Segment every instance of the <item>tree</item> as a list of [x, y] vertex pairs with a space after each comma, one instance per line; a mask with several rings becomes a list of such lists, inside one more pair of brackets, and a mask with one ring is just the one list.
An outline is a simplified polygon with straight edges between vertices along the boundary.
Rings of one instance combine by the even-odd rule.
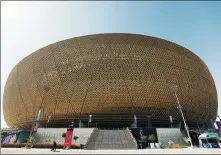
[[186, 143], [189, 144], [189, 140], [190, 141], [188, 137], [185, 137], [183, 138]]
[[143, 142], [145, 142], [145, 146], [148, 146], [146, 144], [147, 140], [147, 136], [141, 136], [142, 143]]
[[0, 133], [2, 134], [0, 135], [6, 136], [7, 134], [8, 133], [4, 131]]
[[156, 136], [155, 138], [154, 134], [152, 134], [148, 136], [148, 141], [149, 141], [153, 143], [154, 143], [154, 147], [156, 147], [155, 143], [156, 141]]
[[28, 141], [29, 143], [33, 144], [35, 142], [35, 138], [32, 136], [31, 136]]
[[48, 136], [45, 140], [46, 143], [50, 143], [51, 141], [50, 137]]
[[26, 143], [28, 142], [28, 138], [24, 138], [23, 142]]
[[80, 137], [77, 136], [74, 136], [73, 138], [75, 141], [76, 144], [76, 140]]
[[66, 133], [62, 133], [62, 138], [65, 138], [66, 137]]
[[174, 142], [170, 140], [168, 143], [169, 148], [172, 148], [172, 146], [174, 143]]
[[2, 141], [7, 137], [8, 133], [4, 131], [2, 132], [1, 130], [1, 139]]

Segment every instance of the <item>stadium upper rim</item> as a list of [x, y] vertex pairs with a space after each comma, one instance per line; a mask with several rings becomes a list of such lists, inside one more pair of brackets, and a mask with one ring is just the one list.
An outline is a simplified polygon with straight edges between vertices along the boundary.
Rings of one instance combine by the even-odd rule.
[[[82, 35], [70, 38], [57, 41], [53, 43], [47, 45], [43, 47], [39, 48], [30, 54], [26, 56], [20, 61], [16, 64], [18, 64], [24, 60], [26, 58], [30, 56], [36, 52], [43, 49], [56, 45], [60, 43], [63, 43], [67, 41], [75, 39], [90, 38], [90, 37], [94, 39], [99, 36], [104, 36], [119, 35], [132, 36], [143, 37], [147, 39], [148, 38], [150, 38], [166, 42], [170, 44], [172, 44], [180, 48], [185, 50], [186, 51], [182, 51], [185, 56], [193, 60], [195, 62], [196, 60], [184, 54], [187, 52], [189, 53], [198, 59], [201, 64], [206, 68], [209, 73], [210, 71], [210, 69], [208, 67], [201, 58], [190, 50], [181, 45], [178, 44], [172, 41], [161, 38], [155, 37], [148, 35], [141, 34], [135, 33], [95, 33], [93, 34]], [[213, 84], [215, 87], [215, 82], [213, 79]]]

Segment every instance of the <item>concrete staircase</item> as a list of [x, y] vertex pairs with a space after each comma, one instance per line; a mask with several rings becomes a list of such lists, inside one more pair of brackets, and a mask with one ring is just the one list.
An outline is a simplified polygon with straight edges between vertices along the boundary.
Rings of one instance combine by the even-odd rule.
[[183, 138], [186, 137], [180, 130], [179, 128], [157, 128], [157, 132], [158, 138], [159, 143], [163, 146], [168, 146], [168, 142], [171, 141], [172, 141], [176, 144], [180, 144], [182, 146], [189, 146], [184, 140]]
[[122, 130], [103, 130], [95, 129], [91, 135], [91, 136], [86, 145], [88, 150], [96, 150], [100, 149], [105, 150], [124, 149], [130, 150], [128, 149], [137, 149], [137, 144], [130, 131], [128, 130], [130, 129]]

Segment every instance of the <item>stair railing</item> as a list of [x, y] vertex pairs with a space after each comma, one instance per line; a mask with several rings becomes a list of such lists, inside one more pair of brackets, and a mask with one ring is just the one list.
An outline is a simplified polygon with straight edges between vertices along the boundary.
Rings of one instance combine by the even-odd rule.
[[129, 133], [134, 142], [136, 146], [137, 149], [138, 147], [137, 143], [129, 128], [127, 126], [127, 129], [126, 129]]
[[98, 130], [96, 127], [92, 132], [88, 139], [87, 138], [87, 143], [86, 141], [85, 145], [88, 146], [88, 144], [93, 137], [94, 135]]

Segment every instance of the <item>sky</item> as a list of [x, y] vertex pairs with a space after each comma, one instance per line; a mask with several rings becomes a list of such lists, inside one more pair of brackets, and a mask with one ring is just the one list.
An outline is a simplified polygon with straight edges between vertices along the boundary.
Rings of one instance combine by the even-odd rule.
[[67, 1], [61, 2], [57, 1], [51, 2], [42, 1], [36, 2], [21, 2], [5, 1], [1, 3], [1, 127], [7, 127], [2, 110], [2, 100], [5, 84], [8, 76], [13, 67], [26, 56], [47, 45], [66, 39], [84, 35], [102, 33], [131, 33], [147, 35], [162, 38], [176, 43], [189, 49], [201, 58], [207, 65], [215, 81], [218, 95], [218, 104], [219, 102], [218, 114], [221, 115], [221, 60], [221, 2], [201, 2], [197, 1], [193, 2], [187, 1], [183, 2], [179, 1], [167, 1], [163, 2], [151, 1], [141, 2], [129, 1], [111, 2], [100, 1], [84, 2]]

